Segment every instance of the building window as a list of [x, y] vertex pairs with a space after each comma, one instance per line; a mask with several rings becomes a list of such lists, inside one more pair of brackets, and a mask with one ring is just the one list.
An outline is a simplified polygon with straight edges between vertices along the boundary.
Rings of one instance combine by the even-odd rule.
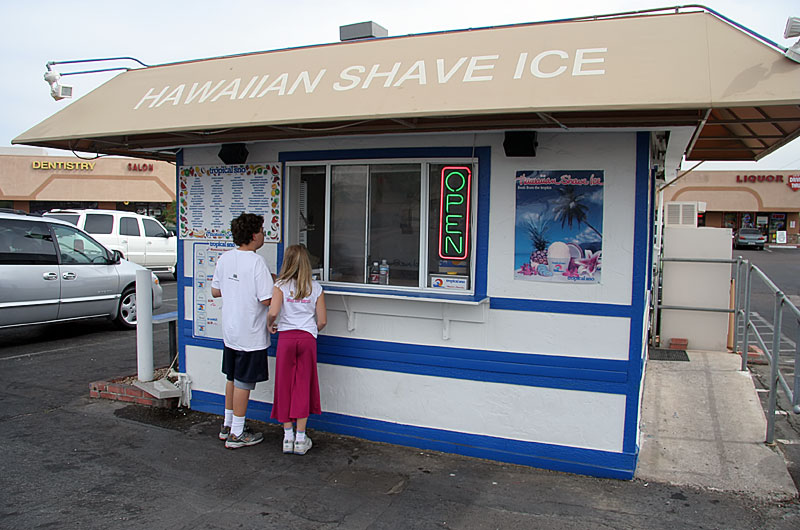
[[[326, 282], [390, 288], [447, 290], [454, 293], [472, 291], [474, 232], [472, 219], [475, 215], [471, 180], [476, 172], [471, 162], [461, 163], [416, 160], [385, 162], [340, 162], [289, 165], [290, 184], [298, 198], [297, 208], [300, 213], [299, 241], [308, 246], [317, 275]], [[455, 167], [464, 169], [450, 180], [445, 203], [441, 197], [443, 175]], [[445, 233], [447, 252], [442, 252], [441, 233]], [[441, 204], [445, 204], [446, 216], [442, 215]]]

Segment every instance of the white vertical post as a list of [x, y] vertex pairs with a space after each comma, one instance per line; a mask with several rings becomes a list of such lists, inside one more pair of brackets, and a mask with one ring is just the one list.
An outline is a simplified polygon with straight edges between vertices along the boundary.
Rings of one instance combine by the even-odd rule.
[[152, 273], [148, 270], [136, 270], [136, 302], [137, 328], [137, 355], [138, 377], [139, 381], [148, 382], [154, 379], [152, 308]]

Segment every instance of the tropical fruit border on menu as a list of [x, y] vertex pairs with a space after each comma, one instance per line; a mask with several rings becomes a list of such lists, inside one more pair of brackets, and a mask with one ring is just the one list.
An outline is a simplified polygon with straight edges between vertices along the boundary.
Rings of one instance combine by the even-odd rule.
[[243, 212], [264, 215], [265, 242], [281, 242], [282, 177], [281, 164], [277, 162], [229, 165], [203, 165], [181, 166], [178, 170], [178, 225], [180, 237], [186, 239], [231, 240], [230, 221]]

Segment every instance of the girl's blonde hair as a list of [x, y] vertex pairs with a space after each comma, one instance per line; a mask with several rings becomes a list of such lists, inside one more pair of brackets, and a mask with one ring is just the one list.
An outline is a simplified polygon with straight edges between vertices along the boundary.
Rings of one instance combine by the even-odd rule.
[[312, 280], [311, 267], [309, 255], [305, 246], [300, 244], [290, 246], [286, 249], [280, 273], [276, 281], [279, 284], [284, 284], [295, 279], [295, 286], [294, 299], [299, 300], [303, 299], [311, 295], [312, 289]]

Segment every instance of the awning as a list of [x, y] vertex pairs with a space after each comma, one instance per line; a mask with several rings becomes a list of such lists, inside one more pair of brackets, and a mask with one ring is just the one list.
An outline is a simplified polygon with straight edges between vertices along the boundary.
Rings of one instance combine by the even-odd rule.
[[124, 72], [13, 140], [14, 143], [80, 151], [171, 159], [170, 148], [191, 145], [349, 134], [375, 134], [454, 130], [695, 126], [698, 130], [687, 154], [689, 159], [754, 161], [800, 135], [800, 65], [785, 58], [780, 51], [705, 11], [692, 12], [530, 24], [340, 43], [163, 65]]

